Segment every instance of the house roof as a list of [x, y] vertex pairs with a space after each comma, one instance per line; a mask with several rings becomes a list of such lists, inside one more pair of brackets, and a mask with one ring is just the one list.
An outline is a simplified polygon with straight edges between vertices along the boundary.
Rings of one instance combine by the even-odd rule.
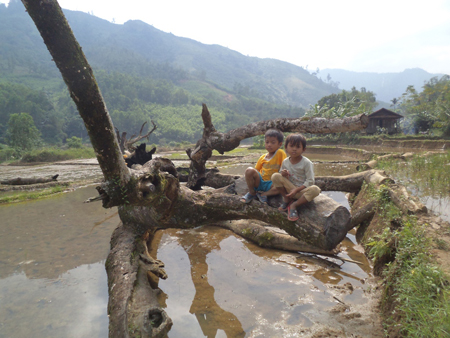
[[369, 119], [377, 118], [378, 119], [382, 118], [387, 119], [398, 119], [403, 118], [403, 116], [387, 109], [383, 108], [382, 108], [378, 110], [369, 115], [368, 116]]

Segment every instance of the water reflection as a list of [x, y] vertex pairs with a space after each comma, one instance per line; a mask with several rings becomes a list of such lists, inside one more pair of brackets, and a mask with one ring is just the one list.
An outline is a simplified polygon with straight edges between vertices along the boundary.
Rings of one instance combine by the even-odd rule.
[[54, 279], [41, 278], [37, 279], [29, 279], [24, 272], [16, 273], [0, 280], [0, 337], [56, 337], [71, 337], [75, 338], [90, 337], [97, 337], [102, 338], [107, 337], [108, 327], [108, 318], [106, 313], [108, 297], [106, 285], [107, 281], [103, 260], [101, 262], [89, 265], [83, 265], [63, 273]]
[[363, 265], [339, 261], [334, 262], [318, 257], [261, 248], [244, 240], [227, 230], [214, 227], [204, 227], [191, 230], [171, 230], [161, 231], [155, 241], [159, 241], [158, 258], [165, 261], [169, 279], [160, 282], [159, 286], [168, 296], [166, 310], [175, 323], [168, 337], [255, 337], [259, 336], [270, 337], [292, 336], [299, 337], [301, 328], [310, 328], [316, 323], [326, 323], [329, 319], [329, 310], [337, 303], [329, 291], [329, 285], [340, 285], [351, 281], [355, 289], [352, 294], [342, 296], [342, 300], [349, 304], [360, 304], [364, 302], [364, 286], [363, 281], [370, 274], [370, 267], [363, 253], [354, 248], [355, 244], [349, 238], [345, 243], [346, 248], [342, 254], [345, 257], [361, 261]]
[[107, 281], [104, 262], [109, 251], [109, 241], [112, 232], [119, 222], [116, 209], [103, 209], [100, 203], [83, 204], [83, 201], [97, 193], [93, 186], [72, 192], [35, 201], [0, 206], [0, 337], [106, 337], [108, 330], [107, 303]]

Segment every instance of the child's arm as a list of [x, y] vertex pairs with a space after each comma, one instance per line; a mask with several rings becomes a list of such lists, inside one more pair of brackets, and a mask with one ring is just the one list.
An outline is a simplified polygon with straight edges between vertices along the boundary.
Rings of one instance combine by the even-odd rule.
[[261, 173], [263, 162], [263, 158], [264, 160], [265, 155], [262, 155], [258, 160], [255, 166], [255, 169], [259, 172]]
[[306, 179], [304, 183], [303, 183], [305, 187], [309, 187], [315, 184], [315, 179], [313, 167], [313, 163], [311, 161], [308, 166], [307, 164], [305, 167], [305, 171]]

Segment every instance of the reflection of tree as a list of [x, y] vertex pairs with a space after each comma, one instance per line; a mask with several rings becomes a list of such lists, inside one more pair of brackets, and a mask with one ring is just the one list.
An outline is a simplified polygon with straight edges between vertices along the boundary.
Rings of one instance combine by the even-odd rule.
[[[319, 267], [311, 276], [325, 284], [338, 284], [345, 277], [359, 281], [361, 279], [341, 270], [340, 266], [341, 266], [339, 258], [331, 256], [328, 258], [319, 256], [315, 254], [301, 253], [293, 253], [296, 261], [289, 262], [282, 259], [282, 256], [287, 254], [289, 252], [274, 250], [264, 250], [252, 243], [243, 240], [244, 245], [254, 254], [265, 259], [268, 259], [282, 261], [301, 270], [308, 274], [311, 273], [304, 271], [305, 264]], [[369, 275], [371, 272], [371, 267], [366, 257], [354, 248], [355, 244], [347, 238], [343, 242], [343, 244], [346, 248], [347, 255], [354, 261], [364, 263], [358, 266]], [[354, 263], [346, 263], [349, 264], [356, 264]]]
[[[207, 337], [215, 337], [218, 330], [222, 330], [226, 332], [227, 337], [244, 337], [245, 333], [239, 320], [233, 313], [223, 310], [217, 303], [214, 297], [215, 289], [209, 284], [207, 276], [208, 268], [206, 261], [206, 257], [211, 251], [220, 249], [219, 244], [222, 239], [229, 236], [229, 232], [224, 232], [220, 239], [215, 238], [206, 241], [198, 232], [187, 232], [178, 238], [179, 242], [188, 255], [191, 266], [191, 276], [196, 291], [195, 296], [190, 309], [190, 313], [195, 314], [203, 333]], [[190, 249], [195, 247], [195, 250]]]

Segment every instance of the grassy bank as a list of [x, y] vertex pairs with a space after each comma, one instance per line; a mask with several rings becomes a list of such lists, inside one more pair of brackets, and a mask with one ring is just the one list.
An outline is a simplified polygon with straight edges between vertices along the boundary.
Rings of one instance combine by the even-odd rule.
[[94, 151], [92, 147], [73, 148], [65, 149], [55, 148], [46, 148], [33, 150], [24, 154], [20, 160], [20, 162], [25, 163], [50, 162], [61, 161], [73, 159], [77, 159], [92, 158], [96, 156]]
[[37, 191], [26, 191], [16, 192], [0, 197], [0, 204], [12, 203], [16, 202], [20, 202], [28, 200], [33, 200], [45, 197], [59, 193], [63, 192], [67, 187], [66, 185], [62, 186], [55, 186], [50, 188]]
[[49, 147], [32, 150], [19, 155], [13, 148], [5, 147], [0, 150], [0, 163], [16, 162], [25, 163], [50, 162], [61, 161], [75, 159], [92, 158], [96, 156], [93, 148], [89, 147], [72, 148], [64, 149], [53, 147]]
[[418, 224], [416, 216], [404, 215], [390, 200], [387, 188], [383, 186], [377, 188], [368, 186], [368, 191], [378, 202], [377, 210], [378, 224], [383, 226], [384, 231], [370, 238], [364, 245], [369, 248], [369, 255], [374, 261], [375, 266], [381, 262], [386, 263], [381, 274], [384, 280], [384, 295], [381, 305], [387, 337], [418, 337], [441, 338], [450, 336], [450, 286], [449, 279], [436, 263], [431, 252], [436, 243], [431, 239], [426, 226]]
[[312, 135], [308, 138], [308, 142], [312, 144], [358, 144], [365, 143], [363, 144], [372, 143], [374, 144], [381, 143], [384, 141], [436, 141], [443, 140], [441, 137], [425, 135], [408, 135], [404, 134], [388, 135], [384, 134], [370, 135], [366, 135], [354, 132], [352, 133], [343, 133], [329, 134], [322, 136], [316, 136]]

